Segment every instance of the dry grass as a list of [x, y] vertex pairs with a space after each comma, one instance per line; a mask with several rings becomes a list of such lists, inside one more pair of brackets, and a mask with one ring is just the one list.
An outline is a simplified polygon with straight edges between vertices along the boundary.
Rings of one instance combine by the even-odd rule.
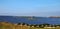
[[38, 28], [34, 27], [24, 26], [16, 25], [8, 23], [0, 23], [0, 29], [60, 29], [60, 27], [52, 28]]

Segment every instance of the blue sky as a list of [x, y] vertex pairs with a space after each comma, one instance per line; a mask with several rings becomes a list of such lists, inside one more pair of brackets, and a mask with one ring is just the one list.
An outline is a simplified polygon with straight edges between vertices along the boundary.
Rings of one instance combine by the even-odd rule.
[[60, 16], [60, 0], [0, 0], [0, 15], [4, 15], [15, 16]]

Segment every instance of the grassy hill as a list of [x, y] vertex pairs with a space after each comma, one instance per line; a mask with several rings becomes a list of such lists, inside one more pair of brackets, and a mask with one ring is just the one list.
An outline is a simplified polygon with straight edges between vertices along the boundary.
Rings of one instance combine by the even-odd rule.
[[0, 29], [60, 29], [60, 27], [56, 27], [54, 28], [50, 27], [52, 28], [45, 27], [47, 28], [36, 27], [32, 27], [31, 25], [31, 27], [26, 25], [25, 23], [25, 25], [19, 24], [14, 24], [7, 22], [0, 22]]

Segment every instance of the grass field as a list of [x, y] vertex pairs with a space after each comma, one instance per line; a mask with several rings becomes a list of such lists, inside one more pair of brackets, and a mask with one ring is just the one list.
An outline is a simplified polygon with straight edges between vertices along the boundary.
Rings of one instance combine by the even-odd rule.
[[60, 29], [60, 27], [58, 28], [29, 28], [32, 29]]
[[[27, 29], [60, 29], [60, 27], [57, 28], [35, 28], [35, 27], [31, 27]], [[0, 26], [0, 29], [13, 29], [13, 28], [5, 28]], [[19, 29], [23, 29], [23, 28], [19, 28]], [[26, 29], [25, 27], [24, 29]], [[16, 28], [16, 29], [18, 29]], [[15, 28], [14, 28], [15, 29]]]
[[7, 23], [2, 23], [4, 24], [0, 24], [0, 29], [60, 29], [60, 27], [52, 28], [41, 28], [33, 27], [23, 26], [11, 24]]

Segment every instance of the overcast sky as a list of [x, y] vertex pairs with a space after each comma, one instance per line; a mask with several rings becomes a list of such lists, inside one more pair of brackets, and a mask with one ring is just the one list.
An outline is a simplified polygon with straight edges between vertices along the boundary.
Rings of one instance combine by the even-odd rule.
[[4, 15], [13, 16], [60, 16], [60, 0], [0, 0], [0, 15]]

